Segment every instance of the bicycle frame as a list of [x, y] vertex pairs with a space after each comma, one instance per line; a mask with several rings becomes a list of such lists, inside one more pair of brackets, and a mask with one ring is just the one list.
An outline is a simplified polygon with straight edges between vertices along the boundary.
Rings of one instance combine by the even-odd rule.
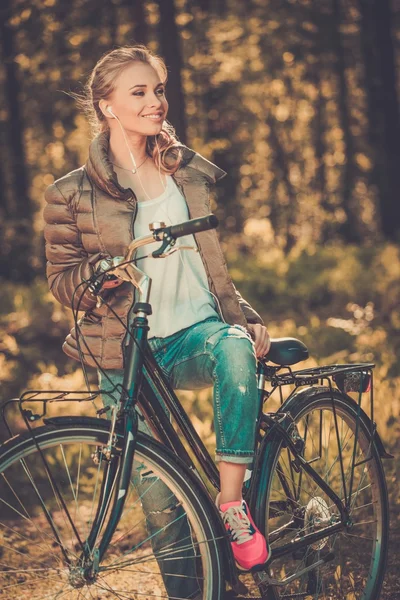
[[[179, 431], [215, 489], [219, 490], [219, 476], [215, 464], [166, 378], [155, 360], [147, 340], [147, 315], [142, 311], [134, 320], [131, 330], [131, 338], [126, 358], [125, 378], [121, 398], [119, 420], [123, 424], [125, 444], [122, 449], [114, 452], [106, 467], [96, 513], [89, 536], [84, 544], [77, 538], [82, 548], [82, 563], [95, 574], [117, 525], [125, 502], [125, 495], [134, 457], [134, 447], [137, 428], [137, 413], [133, 407], [138, 404], [155, 437], [173, 451], [192, 470], [197, 471], [195, 464], [176, 431], [160, 401], [162, 400], [176, 422]], [[259, 361], [257, 375], [260, 405], [257, 442], [266, 443], [267, 438], [275, 431], [291, 451], [299, 469], [304, 470], [328, 496], [337, 507], [342, 521], [306, 535], [300, 540], [279, 548], [279, 557], [316, 542], [346, 527], [347, 512], [346, 501], [341, 500], [301, 455], [301, 448], [297, 447], [290, 434], [290, 414], [283, 412], [263, 413], [263, 404], [275, 390], [291, 383], [298, 373], [302, 384], [315, 384], [321, 377], [315, 368], [292, 373], [289, 381], [286, 375], [275, 376], [277, 369]], [[244, 486], [244, 495], [251, 505], [256, 504], [257, 490], [266, 483], [260, 480], [259, 465], [260, 454], [257, 450], [251, 478]], [[371, 421], [367, 418], [381, 456], [388, 457], [378, 434]], [[19, 401], [21, 411], [34, 439], [34, 430], [30, 427], [27, 415], [28, 411], [21, 406], [25, 402], [33, 401], [31, 396], [25, 400], [23, 396]], [[337, 372], [361, 368], [366, 369], [366, 365], [335, 366]], [[288, 501], [293, 500], [289, 482], [281, 474]], [[103, 533], [97, 551], [95, 546], [109, 510], [110, 515], [106, 529]], [[273, 389], [269, 393], [264, 390], [265, 380], [272, 381]], [[286, 403], [295, 397], [296, 388], [288, 396]], [[110, 497], [114, 492], [114, 504], [110, 507]], [[289, 417], [289, 423], [283, 427], [284, 419]], [[261, 430], [267, 431], [263, 438]], [[279, 558], [276, 552], [273, 557]]]
[[[126, 489], [132, 467], [137, 426], [137, 413], [134, 405], [139, 405], [147, 422], [156, 438], [181, 458], [191, 470], [197, 471], [195, 464], [172, 424], [160, 401], [162, 400], [176, 422], [179, 431], [215, 489], [219, 489], [218, 471], [213, 461], [165, 376], [155, 360], [147, 340], [147, 311], [139, 310], [131, 329], [131, 337], [126, 358], [126, 367], [118, 420], [123, 424], [125, 442], [122, 450], [115, 450], [106, 466], [96, 513], [89, 536], [84, 543], [76, 537], [82, 548], [81, 563], [84, 569], [94, 576], [117, 525], [124, 506]], [[299, 469], [305, 471], [327, 495], [337, 507], [341, 518], [339, 522], [305, 535], [299, 540], [286, 544], [273, 553], [272, 560], [310, 545], [345, 528], [348, 514], [346, 499], [341, 500], [302, 456], [301, 445], [297, 446], [291, 435], [290, 414], [285, 412], [263, 413], [263, 404], [277, 388], [297, 382], [296, 388], [287, 397], [285, 404], [295, 399], [298, 385], [314, 385], [336, 373], [368, 368], [372, 370], [373, 365], [336, 365], [330, 373], [328, 367], [314, 368], [293, 372], [289, 369], [289, 374], [276, 375], [278, 368], [258, 361], [257, 375], [260, 406], [257, 443], [265, 443], [275, 431], [291, 451]], [[256, 452], [251, 479], [244, 485], [244, 494], [250, 505], [255, 506], [257, 502], [257, 490], [267, 483], [260, 478], [259, 462], [263, 452]], [[361, 417], [370, 429], [381, 457], [389, 457], [371, 420], [360, 410]], [[18, 402], [27, 426], [35, 439], [34, 431], [29, 424], [29, 410], [23, 408], [23, 402], [36, 401], [26, 393]], [[282, 484], [286, 490], [288, 503], [294, 500], [289, 483], [282, 472]], [[109, 510], [108, 522], [96, 550], [95, 546]], [[265, 380], [272, 382], [272, 391], [264, 391]], [[114, 494], [114, 505], [110, 508], [110, 498]], [[46, 470], [48, 465], [42, 455]], [[228, 557], [228, 564], [232, 562], [232, 557]], [[266, 432], [265, 436], [260, 435], [262, 430]], [[141, 302], [139, 309], [145, 308]], [[42, 506], [46, 515], [46, 507]]]
[[[140, 310], [133, 322], [127, 354], [123, 389], [120, 400], [120, 419], [125, 416], [124, 429], [124, 440], [130, 440], [130, 446], [125, 445], [121, 453], [121, 464], [118, 471], [114, 463], [119, 459], [116, 455], [110, 461], [104, 478], [99, 500], [97, 513], [90, 533], [85, 545], [85, 556], [92, 556], [101, 525], [104, 522], [108, 507], [109, 494], [115, 487], [114, 500], [107, 526], [102, 536], [97, 553], [97, 560], [100, 562], [117, 525], [124, 506], [127, 486], [134, 456], [134, 438], [137, 430], [137, 414], [133, 407], [138, 404], [155, 438], [172, 450], [192, 470], [196, 471], [195, 464], [182, 442], [161, 404], [159, 399], [163, 401], [177, 423], [179, 430], [204, 471], [208, 479], [215, 489], [219, 491], [219, 473], [214, 462], [166, 378], [155, 360], [147, 340], [148, 327], [146, 314], [148, 310], [143, 303], [139, 303]], [[133, 424], [133, 413], [136, 418], [135, 426]], [[260, 390], [260, 400], [264, 390]], [[147, 374], [143, 378], [143, 369]], [[113, 477], [117, 478], [114, 485]]]
[[[174, 392], [155, 360], [146, 338], [147, 320], [143, 314], [139, 323], [139, 318], [135, 319], [131, 333], [131, 340], [128, 351], [126, 375], [123, 387], [130, 390], [128, 397], [128, 403], [131, 407], [138, 403], [155, 437], [168, 447], [184, 461], [190, 469], [196, 470], [195, 464], [180, 439], [165, 411], [160, 403], [161, 398], [175, 420], [179, 430], [204, 471], [208, 479], [215, 489], [219, 490], [219, 480], [217, 468]], [[279, 421], [285, 417], [285, 413], [277, 413], [276, 418], [262, 412], [263, 400], [271, 395], [278, 385], [269, 394], [264, 391], [265, 376], [271, 368], [259, 361], [257, 374], [260, 403], [260, 410], [258, 431], [262, 428], [278, 429], [280, 436], [292, 453], [298, 469], [305, 471], [335, 504], [340, 514], [340, 522], [304, 536], [302, 540], [289, 545], [279, 550], [279, 556], [316, 542], [344, 528], [348, 520], [349, 510], [347, 495], [343, 501], [304, 458], [292, 437]], [[253, 476], [246, 487], [246, 496], [253, 497], [259, 484], [258, 469], [255, 467]], [[109, 521], [111, 529], [119, 520], [119, 509], [114, 505]], [[289, 500], [292, 498], [289, 483], [283, 481]], [[141, 388], [137, 383], [142, 377], [144, 367], [148, 376], [143, 378]], [[116, 496], [120, 494], [121, 487], [118, 483]], [[130, 457], [124, 455], [123, 461], [129, 461]], [[108, 531], [103, 536], [108, 543]], [[122, 395], [121, 400], [123, 407], [125, 401]], [[141, 335], [137, 337], [137, 331], [142, 331]], [[102, 539], [100, 549], [104, 548]], [[348, 366], [349, 371], [355, 367]], [[106, 487], [105, 496], [109, 493]], [[288, 381], [281, 384], [287, 385]]]
[[[77, 537], [82, 549], [80, 563], [88, 576], [95, 576], [124, 508], [134, 457], [138, 426], [138, 416], [135, 406], [139, 405], [147, 422], [156, 438], [174, 452], [192, 470], [197, 472], [196, 466], [177, 433], [161, 403], [163, 402], [177, 424], [178, 429], [214, 488], [219, 491], [219, 473], [210, 455], [162, 371], [156, 362], [147, 340], [148, 326], [147, 315], [151, 314], [151, 307], [148, 301], [150, 286], [149, 279], [133, 264], [124, 267], [117, 264], [109, 271], [117, 273], [123, 279], [132, 283], [140, 290], [140, 300], [135, 305], [133, 311], [136, 315], [131, 327], [122, 392], [118, 406], [118, 414], [114, 411], [106, 466], [95, 517], [88, 537], [84, 543]], [[298, 548], [312, 544], [345, 527], [348, 516], [347, 499], [341, 500], [303, 457], [301, 447], [291, 435], [292, 423], [284, 427], [282, 423], [289, 413], [279, 412], [274, 415], [263, 413], [263, 405], [272, 393], [264, 390], [265, 380], [271, 381], [274, 390], [288, 384], [303, 385], [313, 385], [326, 378], [332, 390], [329, 377], [344, 370], [371, 369], [373, 365], [352, 365], [326, 373], [322, 368], [292, 372], [289, 367], [289, 376], [276, 376], [277, 371], [282, 367], [271, 367], [259, 360], [257, 368], [257, 380], [259, 403], [259, 413], [256, 444], [264, 443], [272, 432], [277, 432], [294, 457], [296, 468], [304, 470], [336, 505], [340, 515], [340, 522], [304, 536], [299, 540], [282, 547], [279, 551], [280, 556], [294, 551]], [[250, 499], [250, 505], [255, 503], [260, 482], [259, 466], [260, 454], [257, 450], [251, 478], [244, 486], [245, 497]], [[157, 232], [133, 241], [128, 251], [126, 259], [131, 260], [136, 248], [158, 239]], [[116, 448], [113, 432], [116, 425], [123, 430], [123, 449]], [[30, 426], [21, 397], [19, 405], [27, 426], [35, 440], [34, 430]], [[288, 482], [282, 473], [282, 481], [289, 502], [293, 499]], [[38, 448], [50, 477], [54, 482], [45, 459], [37, 443]], [[102, 527], [109, 513], [109, 519], [97, 546]], [[164, 238], [163, 250], [171, 243], [170, 238]], [[375, 429], [374, 438], [383, 446]], [[55, 492], [63, 500], [55, 484]], [[72, 524], [68, 511], [64, 505], [67, 516]], [[262, 438], [261, 430], [268, 431]], [[295, 396], [293, 391], [287, 400]], [[374, 425], [368, 420], [372, 430]], [[113, 496], [113, 506], [109, 506]], [[46, 515], [46, 507], [42, 506]]]

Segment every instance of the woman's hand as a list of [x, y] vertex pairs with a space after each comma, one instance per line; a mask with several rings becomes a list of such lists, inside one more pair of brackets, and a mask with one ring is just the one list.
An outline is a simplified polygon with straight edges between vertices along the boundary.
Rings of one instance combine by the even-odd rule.
[[[105, 275], [100, 289], [111, 289], [120, 286], [124, 281], [111, 274], [109, 275]], [[105, 272], [113, 266], [115, 266], [112, 257], [99, 260], [96, 264], [94, 268], [95, 274], [99, 275]]]
[[270, 337], [268, 331], [266, 327], [260, 324], [248, 324], [247, 326], [254, 338], [255, 348], [257, 358], [260, 358], [266, 355], [270, 348], [271, 344]]

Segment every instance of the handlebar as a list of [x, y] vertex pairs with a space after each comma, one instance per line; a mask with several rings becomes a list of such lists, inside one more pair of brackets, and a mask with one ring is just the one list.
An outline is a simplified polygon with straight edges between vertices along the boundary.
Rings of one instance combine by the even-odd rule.
[[167, 247], [174, 245], [177, 238], [180, 237], [212, 229], [217, 227], [219, 222], [216, 216], [212, 214], [207, 215], [207, 216], [194, 219], [174, 225], [153, 230], [154, 239], [163, 241], [161, 247], [154, 251], [153, 250], [152, 256], [156, 258], [165, 256], [164, 253]]
[[165, 227], [156, 227], [151, 233], [133, 240], [130, 244], [124, 257], [117, 257], [110, 259], [105, 259], [108, 264], [108, 268], [102, 270], [102, 279], [99, 279], [101, 273], [96, 272], [92, 278], [90, 290], [96, 295], [101, 291], [104, 280], [111, 280], [116, 278], [132, 282], [135, 286], [140, 288], [143, 282], [149, 279], [137, 266], [133, 264], [135, 251], [140, 247], [156, 241], [161, 241], [162, 243], [158, 249], [152, 252], [153, 258], [158, 258], [166, 256], [164, 253], [167, 248], [174, 245], [177, 238], [187, 235], [198, 233], [216, 228], [219, 223], [218, 219], [214, 214], [210, 214], [203, 217], [193, 219], [177, 224]]
[[179, 237], [196, 233], [216, 228], [218, 226], [219, 222], [217, 218], [214, 214], [210, 214], [206, 216], [194, 219], [178, 224], [163, 228], [164, 232], [168, 234], [175, 239]]
[[149, 244], [155, 240], [163, 242], [159, 249], [155, 250], [152, 254], [153, 258], [162, 257], [167, 246], [173, 246], [177, 238], [186, 235], [197, 233], [218, 227], [219, 221], [215, 215], [210, 214], [203, 217], [201, 217], [170, 226], [157, 228], [149, 234], [136, 239], [132, 241], [124, 258], [124, 261], [132, 261], [134, 253], [139, 247]]

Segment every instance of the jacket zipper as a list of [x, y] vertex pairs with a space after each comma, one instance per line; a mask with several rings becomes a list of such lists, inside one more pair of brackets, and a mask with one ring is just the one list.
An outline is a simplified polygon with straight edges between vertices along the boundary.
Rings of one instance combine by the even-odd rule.
[[[129, 345], [129, 328], [130, 322], [131, 312], [135, 303], [136, 292], [136, 288], [134, 286], [134, 293], [133, 302], [128, 312], [127, 319], [127, 323], [128, 331], [126, 331], [122, 344], [122, 351], [123, 367], [125, 367], [125, 353], [124, 351], [125, 347]], [[130, 231], [132, 240], [134, 239], [134, 223], [136, 218], [138, 207], [137, 198], [134, 204], [134, 208], [131, 219]], [[135, 198], [135, 194], [131, 188], [127, 188], [132, 192], [132, 196], [128, 200], [129, 203], [132, 198]]]

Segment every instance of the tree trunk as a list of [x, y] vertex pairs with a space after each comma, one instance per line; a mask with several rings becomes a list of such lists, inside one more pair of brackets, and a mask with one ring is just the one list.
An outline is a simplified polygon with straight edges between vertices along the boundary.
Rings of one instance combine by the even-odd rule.
[[160, 15], [159, 26], [159, 34], [161, 54], [165, 60], [168, 70], [168, 74], [167, 95], [169, 104], [168, 119], [174, 127], [179, 138], [182, 143], [186, 144], [186, 128], [185, 105], [184, 96], [182, 86], [181, 75], [183, 64], [179, 34], [175, 19], [175, 9], [174, 0], [158, 0], [159, 11]]
[[391, 10], [389, 0], [359, 0], [359, 6], [361, 17], [361, 42], [364, 60], [365, 85], [367, 97], [367, 103], [369, 138], [373, 167], [370, 177], [370, 183], [378, 188], [382, 232], [387, 239], [398, 240], [400, 229], [400, 218], [398, 208], [398, 191], [400, 187], [400, 127], [399, 110], [397, 93], [393, 41], [391, 29]]
[[12, 9], [11, 0], [3, 0], [2, 8], [3, 14], [9, 16], [0, 21], [0, 39], [5, 75], [4, 89], [5, 103], [8, 116], [5, 135], [8, 159], [7, 167], [11, 172], [11, 182], [12, 187], [11, 200], [9, 204], [9, 220], [8, 224], [10, 244], [10, 255], [7, 263], [8, 271], [7, 276], [12, 279], [29, 281], [33, 275], [33, 271], [30, 265], [32, 242], [32, 222], [33, 208], [28, 192], [28, 186], [23, 138], [23, 129], [19, 103], [20, 93], [20, 87], [17, 74], [17, 64], [14, 59], [16, 53], [14, 49], [14, 31], [9, 22], [12, 15]]
[[333, 16], [333, 49], [335, 54], [334, 67], [338, 81], [338, 110], [340, 125], [343, 132], [343, 138], [345, 149], [345, 163], [343, 167], [342, 184], [342, 207], [346, 215], [346, 221], [340, 229], [346, 242], [359, 242], [358, 221], [355, 216], [355, 212], [351, 202], [355, 176], [354, 151], [354, 144], [351, 129], [350, 100], [346, 76], [346, 67], [344, 50], [341, 38], [340, 25], [341, 27], [341, 13], [340, 0], [332, 0]]
[[386, 149], [387, 179], [389, 183], [387, 196], [381, 198], [381, 211], [383, 232], [388, 238], [395, 239], [400, 232], [400, 216], [398, 206], [398, 201], [400, 186], [400, 128], [399, 109], [397, 92], [393, 41], [391, 28], [392, 18], [389, 0], [374, 0], [377, 17], [375, 21], [377, 33], [377, 44], [380, 51], [379, 55], [380, 61], [380, 70], [382, 82], [382, 99], [383, 105], [381, 109], [383, 113], [384, 125], [383, 133]]
[[117, 20], [116, 7], [114, 3], [110, 2], [106, 2], [103, 7], [104, 13], [104, 26], [108, 31], [110, 42], [110, 46], [114, 48], [117, 43], [117, 25], [118, 27]]
[[[196, 10], [200, 7], [201, 13], [197, 13], [197, 18], [192, 20], [188, 25], [197, 53], [204, 57], [204, 66], [196, 70], [191, 76], [196, 92], [197, 111], [201, 115], [202, 123], [198, 130], [200, 135], [204, 138], [205, 145], [215, 140], [229, 136], [228, 128], [232, 128], [232, 122], [226, 122], [222, 116], [226, 109], [230, 97], [236, 93], [235, 84], [224, 82], [217, 87], [210, 86], [210, 80], [212, 75], [213, 63], [210, 59], [211, 43], [209, 37], [209, 29], [210, 17], [214, 19], [220, 16], [216, 10], [222, 6], [208, 0], [187, 0], [185, 10], [192, 14], [196, 14]], [[226, 171], [227, 175], [215, 188], [215, 192], [217, 206], [216, 213], [222, 224], [219, 234], [222, 241], [233, 234], [242, 234], [244, 222], [243, 207], [239, 196], [241, 153], [237, 148], [238, 152], [231, 152], [214, 150], [210, 160]]]
[[148, 28], [145, 17], [144, 5], [143, 0], [135, 0], [133, 4], [132, 10], [134, 22], [134, 38], [136, 44], [142, 44], [147, 45], [149, 38], [149, 33]]
[[[14, 60], [15, 55], [14, 48], [14, 33], [12, 28], [5, 20], [0, 23], [0, 34], [6, 79], [5, 82], [5, 98], [8, 115], [6, 133], [8, 152], [10, 159], [10, 166], [14, 174], [13, 181], [13, 216], [26, 220], [30, 222], [32, 214], [32, 207], [27, 194], [28, 187], [26, 174], [25, 157], [23, 142], [23, 133], [19, 102], [20, 87], [17, 75], [17, 64]], [[11, 10], [10, 0], [4, 0], [3, 10], [9, 14]]]
[[288, 201], [286, 209], [280, 207], [275, 209], [283, 214], [280, 217], [280, 229], [286, 231], [284, 252], [288, 253], [294, 247], [296, 240], [294, 233], [294, 227], [296, 223], [297, 201], [296, 192], [290, 180], [289, 169], [289, 158], [282, 145], [277, 131], [275, 118], [271, 115], [267, 115], [266, 122], [269, 127], [270, 131], [269, 141], [273, 150], [275, 159], [274, 166], [274, 170], [278, 176], [280, 173], [280, 178], [285, 188]]
[[[320, 195], [320, 202], [322, 207], [328, 212], [332, 212], [332, 207], [329, 203], [327, 191], [327, 176], [325, 160], [325, 156], [327, 149], [325, 140], [326, 122], [326, 101], [322, 93], [323, 74], [326, 70], [325, 67], [324, 54], [321, 49], [324, 48], [323, 32], [316, 16], [315, 23], [318, 32], [315, 38], [313, 51], [316, 60], [311, 68], [310, 79], [318, 91], [318, 96], [316, 100], [315, 113], [315, 119], [313, 131], [315, 155], [317, 163], [316, 176], [316, 182], [318, 191]], [[314, 0], [312, 7], [316, 15], [318, 15], [318, 0]]]
[[[8, 181], [10, 173], [7, 168], [7, 161], [6, 127], [6, 122], [2, 120], [0, 123], [0, 225], [10, 218], [11, 218], [10, 209], [9, 193], [11, 186]], [[2, 71], [2, 62], [0, 59], [0, 68]]]

